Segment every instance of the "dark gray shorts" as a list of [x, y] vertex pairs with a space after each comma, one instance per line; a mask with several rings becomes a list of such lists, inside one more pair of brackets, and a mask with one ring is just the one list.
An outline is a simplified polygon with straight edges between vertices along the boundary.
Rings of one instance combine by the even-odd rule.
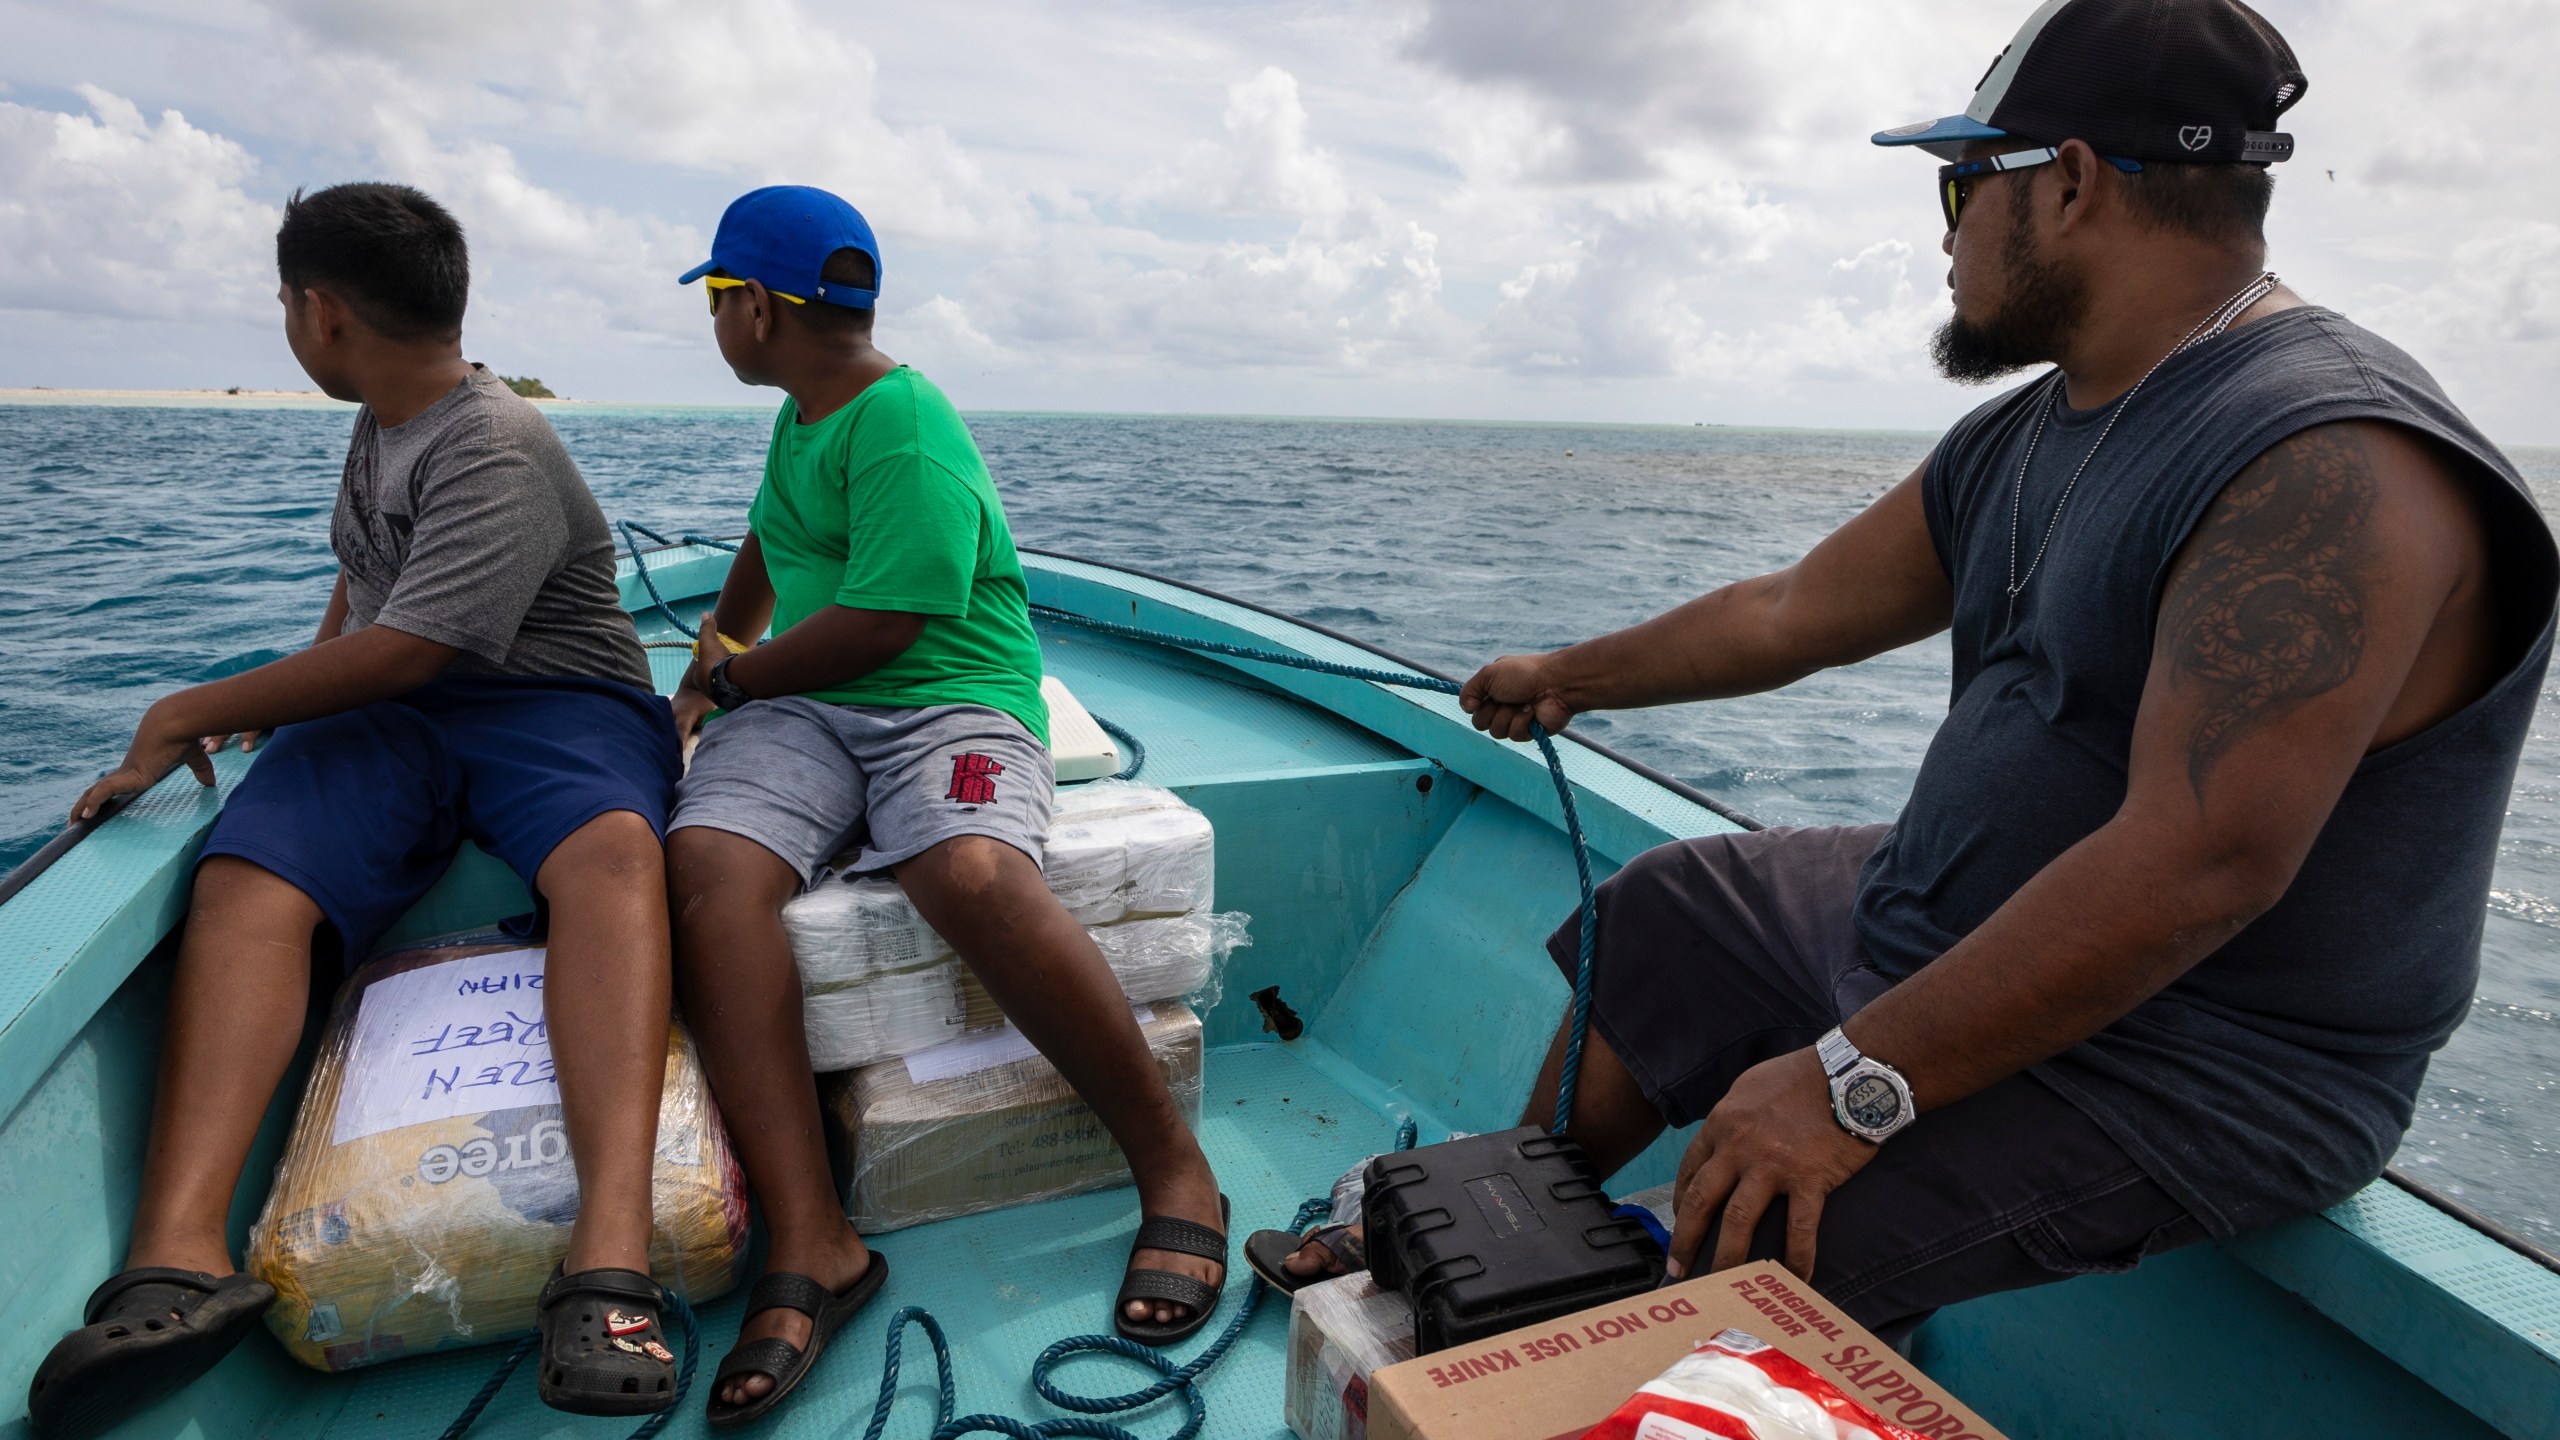
[[[1750, 1065], [1805, 1047], [1892, 986], [1866, 959], [1850, 918], [1861, 866], [1890, 826], [1780, 829], [1675, 842], [1642, 854], [1599, 888], [1592, 1025], [1672, 1127], [1701, 1120]], [[1976, 1296], [2086, 1274], [2127, 1270], [2145, 1256], [2204, 1237], [2204, 1228], [2089, 1118], [2031, 1075], [2021, 1074], [1916, 1119], [1825, 1203], [1812, 1284], [1887, 1341], [1899, 1344], [1936, 1308]], [[1783, 1200], [1754, 1234], [1753, 1258], [1784, 1255]], [[1570, 918], [1549, 940], [1550, 953], [1570, 977], [1578, 957], [1578, 927]]]
[[755, 701], [707, 726], [677, 790], [670, 831], [698, 825], [740, 835], [770, 849], [812, 883], [829, 865], [851, 872], [882, 871], [952, 837], [975, 834], [999, 839], [1041, 863], [1055, 794], [1051, 753], [1016, 718], [992, 708], [970, 705], [899, 708], [840, 705], [794, 696]]

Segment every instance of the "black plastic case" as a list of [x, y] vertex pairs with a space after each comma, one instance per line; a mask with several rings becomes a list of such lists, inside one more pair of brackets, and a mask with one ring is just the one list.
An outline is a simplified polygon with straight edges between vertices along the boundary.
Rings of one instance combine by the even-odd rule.
[[1368, 1166], [1362, 1207], [1370, 1265], [1377, 1286], [1403, 1292], [1415, 1307], [1417, 1353], [1428, 1353], [1654, 1288], [1662, 1281], [1662, 1254], [1637, 1222], [1615, 1218], [1595, 1169], [1578, 1144], [1532, 1126], [1378, 1156]]

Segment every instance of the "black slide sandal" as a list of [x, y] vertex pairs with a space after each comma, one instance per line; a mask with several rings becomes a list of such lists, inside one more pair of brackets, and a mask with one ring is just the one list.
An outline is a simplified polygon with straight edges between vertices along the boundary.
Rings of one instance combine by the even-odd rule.
[[666, 1342], [661, 1317], [665, 1293], [650, 1277], [627, 1269], [601, 1268], [566, 1274], [557, 1266], [538, 1298], [540, 1341], [537, 1393], [544, 1404], [567, 1413], [597, 1416], [625, 1416], [653, 1413], [674, 1403], [675, 1356]]
[[[1177, 1344], [1200, 1330], [1215, 1309], [1229, 1268], [1226, 1233], [1176, 1217], [1157, 1217], [1143, 1220], [1132, 1243], [1132, 1250], [1153, 1249], [1197, 1256], [1221, 1264], [1221, 1281], [1214, 1286], [1186, 1275], [1154, 1269], [1128, 1270], [1112, 1308], [1115, 1330], [1124, 1338], [1155, 1347]], [[1133, 1300], [1163, 1301], [1188, 1306], [1192, 1312], [1187, 1320], [1166, 1324], [1128, 1319], [1125, 1307]], [[1228, 1200], [1221, 1194], [1222, 1224], [1229, 1214]]]
[[[745, 1319], [772, 1308], [792, 1309], [811, 1317], [812, 1331], [804, 1348], [774, 1336], [734, 1346], [719, 1364], [709, 1391], [706, 1415], [709, 1426], [723, 1428], [758, 1420], [789, 1395], [810, 1371], [836, 1332], [884, 1287], [889, 1261], [875, 1250], [863, 1275], [841, 1293], [831, 1292], [812, 1277], [790, 1272], [769, 1272], [760, 1277], [751, 1290]], [[722, 1387], [735, 1376], [761, 1374], [775, 1380], [774, 1389], [741, 1405], [724, 1405], [719, 1398]]]
[[35, 1371], [28, 1394], [29, 1429], [42, 1440], [86, 1440], [200, 1377], [239, 1344], [277, 1296], [272, 1287], [243, 1271], [226, 1276], [164, 1267], [140, 1267], [112, 1276], [94, 1291], [83, 1308], [84, 1326], [61, 1339]]
[[[1283, 1294], [1292, 1295], [1307, 1286], [1366, 1270], [1365, 1245], [1352, 1226], [1327, 1224], [1302, 1235], [1280, 1230], [1259, 1230], [1249, 1237], [1244, 1248], [1245, 1261], [1258, 1276]], [[1346, 1268], [1338, 1273], [1323, 1273], [1301, 1276], [1286, 1270], [1284, 1262], [1311, 1242], [1321, 1245]]]

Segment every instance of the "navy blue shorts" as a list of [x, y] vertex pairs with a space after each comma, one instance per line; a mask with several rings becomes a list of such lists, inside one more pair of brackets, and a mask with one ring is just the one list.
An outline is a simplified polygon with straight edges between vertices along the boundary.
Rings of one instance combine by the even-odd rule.
[[592, 819], [618, 809], [637, 813], [663, 838], [674, 783], [681, 772], [680, 747], [666, 699], [606, 679], [446, 676], [400, 697], [277, 731], [223, 808], [198, 859], [231, 854], [273, 872], [310, 896], [337, 929], [349, 965], [362, 960], [376, 940], [442, 876], [462, 839], [470, 839], [508, 865], [530, 887], [554, 847]]

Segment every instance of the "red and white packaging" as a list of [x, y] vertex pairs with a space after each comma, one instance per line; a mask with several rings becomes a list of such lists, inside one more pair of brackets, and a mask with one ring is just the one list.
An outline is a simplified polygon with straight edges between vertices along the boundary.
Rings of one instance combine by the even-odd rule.
[[1726, 1329], [1698, 1346], [1583, 1435], [1582, 1440], [1924, 1440], [1915, 1432], [1886, 1422], [1830, 1382], [1784, 1352], [1738, 1329]]

